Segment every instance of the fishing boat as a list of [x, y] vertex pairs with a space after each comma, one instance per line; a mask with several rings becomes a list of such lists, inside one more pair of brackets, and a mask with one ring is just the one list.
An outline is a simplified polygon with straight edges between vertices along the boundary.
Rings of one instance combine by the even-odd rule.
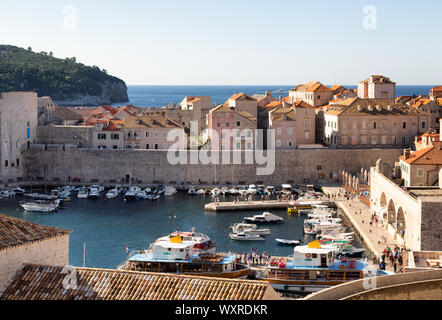
[[232, 232], [235, 233], [246, 231], [250, 232], [251, 234], [262, 235], [267, 235], [271, 234], [271, 232], [269, 228], [258, 228], [256, 224], [240, 223], [235, 223], [235, 224], [231, 226]]
[[166, 186], [165, 188], [164, 195], [167, 196], [172, 196], [176, 194], [177, 193], [177, 189], [171, 186]]
[[19, 205], [24, 209], [24, 210], [33, 212], [37, 212], [50, 213], [56, 211], [57, 207], [56, 204], [52, 203], [32, 202], [24, 202]]
[[256, 215], [252, 217], [246, 217], [243, 219], [247, 222], [258, 223], [283, 223], [284, 221], [284, 219], [276, 215], [269, 212], [264, 212], [264, 213], [260, 215]]
[[[264, 271], [260, 272], [256, 276], [257, 279], [269, 282], [274, 289], [281, 292], [289, 293], [298, 293], [302, 292], [307, 293], [315, 292], [350, 281], [361, 279], [365, 277], [363, 270], [368, 267], [368, 263], [364, 261], [360, 261], [353, 259], [349, 259], [335, 260], [336, 254], [336, 247], [322, 246], [317, 240], [306, 245], [295, 247], [293, 256], [282, 260], [271, 260]], [[370, 275], [375, 276], [389, 274], [381, 270], [376, 270]]]
[[249, 231], [247, 230], [236, 233], [230, 233], [229, 236], [232, 240], [247, 241], [261, 241], [265, 240], [265, 237], [261, 235], [255, 234], [253, 234]]
[[136, 186], [130, 186], [126, 193], [125, 192], [124, 199], [126, 201], [132, 201], [137, 199], [137, 195], [142, 191], [140, 187]]
[[279, 239], [275, 239], [277, 244], [280, 245], [296, 246], [302, 243], [304, 243], [300, 240], [293, 240]]
[[77, 198], [80, 199], [87, 199], [89, 195], [89, 191], [88, 188], [84, 187], [80, 188], [77, 194]]
[[238, 263], [238, 260], [235, 254], [227, 253], [216, 253], [216, 248], [214, 244], [208, 236], [201, 233], [193, 232], [175, 232], [157, 239], [148, 250], [135, 250], [130, 252], [126, 260], [118, 269], [151, 272], [182, 274], [221, 278], [246, 278], [249, 272], [249, 268]]

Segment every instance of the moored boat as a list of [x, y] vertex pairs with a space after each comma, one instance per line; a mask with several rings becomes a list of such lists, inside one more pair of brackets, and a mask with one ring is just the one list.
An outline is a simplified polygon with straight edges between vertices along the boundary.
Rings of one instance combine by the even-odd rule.
[[281, 245], [296, 246], [302, 243], [302, 241], [300, 240], [295, 240], [279, 239], [275, 239], [276, 243], [279, 245]]
[[283, 223], [284, 221], [284, 219], [276, 215], [269, 212], [264, 212], [264, 213], [260, 215], [256, 215], [252, 217], [245, 217], [244, 220], [248, 222], [257, 223]]
[[49, 213], [54, 212], [57, 208], [56, 204], [52, 203], [34, 202], [24, 202], [19, 205], [24, 209], [24, 210], [34, 212], [38, 212]]
[[269, 235], [271, 232], [269, 228], [257, 228], [257, 224], [239, 223], [235, 223], [235, 224], [231, 226], [232, 232], [235, 233], [246, 231], [248, 231], [252, 234], [261, 235]]
[[246, 230], [244, 231], [243, 231], [235, 233], [230, 233], [229, 236], [232, 240], [247, 241], [261, 241], [265, 240], [265, 237], [261, 235], [257, 234], [252, 234], [250, 231]]

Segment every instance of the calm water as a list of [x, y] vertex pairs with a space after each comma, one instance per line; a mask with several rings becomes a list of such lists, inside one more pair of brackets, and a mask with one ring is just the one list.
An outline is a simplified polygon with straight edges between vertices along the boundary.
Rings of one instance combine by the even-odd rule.
[[[183, 192], [171, 197], [166, 197], [156, 202], [146, 200], [125, 203], [121, 198], [110, 200], [101, 199], [97, 200], [82, 200], [74, 199], [71, 203], [66, 203], [66, 207], [54, 214], [27, 213], [18, 204], [21, 198], [9, 200], [0, 200], [0, 212], [33, 222], [45, 225], [65, 228], [73, 230], [70, 237], [70, 264], [77, 266], [83, 266], [83, 243], [86, 243], [86, 267], [114, 268], [126, 258], [125, 245], [130, 249], [146, 248], [156, 239], [169, 233], [168, 211], [172, 210], [177, 217], [173, 224], [174, 228], [183, 231], [190, 231], [194, 226], [198, 232], [206, 233], [216, 244], [219, 252], [226, 252], [231, 249], [235, 252], [241, 252], [255, 248], [276, 255], [285, 256], [293, 253], [293, 248], [276, 245], [275, 238], [280, 238], [296, 240], [311, 241], [311, 236], [303, 236], [303, 223], [304, 217], [289, 217], [285, 211], [271, 211], [284, 218], [285, 224], [270, 225], [272, 234], [267, 236], [265, 241], [248, 242], [234, 241], [228, 237], [229, 227], [232, 223], [241, 222], [243, 217], [263, 213], [259, 211], [245, 211], [214, 213], [204, 212], [204, 204], [213, 200], [211, 196], [201, 196], [191, 197]], [[226, 200], [221, 197], [221, 201]]]
[[[276, 86], [191, 86], [161, 86], [150, 85], [146, 86], [128, 86], [129, 104], [141, 107], [159, 107], [166, 106], [170, 103], [179, 104], [185, 96], [212, 96], [212, 103], [220, 104], [225, 102], [233, 93], [244, 92], [250, 95], [257, 94], [264, 94], [266, 90], [272, 90], [274, 97], [279, 97], [279, 95], [288, 96], [288, 90], [294, 87], [294, 85]], [[398, 85], [396, 88], [396, 96], [411, 95], [429, 94], [429, 90], [434, 86], [430, 85], [426, 86], [404, 85]], [[352, 89], [358, 87], [355, 85], [348, 85], [344, 87]]]

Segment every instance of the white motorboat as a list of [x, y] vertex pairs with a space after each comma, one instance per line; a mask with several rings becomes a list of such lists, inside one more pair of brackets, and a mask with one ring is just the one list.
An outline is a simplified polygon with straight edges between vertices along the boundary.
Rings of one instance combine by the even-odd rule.
[[197, 191], [196, 190], [194, 187], [190, 187], [188, 191], [188, 195], [193, 196], [197, 195]]
[[243, 186], [239, 186], [238, 189], [238, 193], [242, 196], [246, 196], [248, 193], [247, 189]]
[[246, 231], [250, 232], [251, 234], [262, 235], [267, 235], [271, 234], [271, 232], [269, 228], [257, 228], [257, 224], [237, 223], [232, 226], [231, 227], [233, 233], [238, 233]]
[[303, 242], [299, 240], [295, 240], [279, 239], [275, 239], [277, 244], [280, 245], [285, 245], [294, 246], [298, 245], [302, 243]]
[[247, 231], [242, 231], [244, 232], [234, 233], [230, 233], [229, 236], [232, 240], [251, 241], [261, 241], [265, 240], [265, 237], [261, 235], [253, 234], [251, 232]]
[[265, 193], [268, 195], [272, 195], [274, 193], [275, 187], [273, 186], [267, 186], [265, 190]]
[[248, 222], [257, 223], [283, 223], [284, 221], [284, 219], [272, 213], [268, 212], [264, 212], [264, 213], [260, 215], [256, 215], [252, 217], [245, 217], [244, 220]]
[[32, 202], [25, 202], [20, 204], [23, 208], [24, 210], [34, 212], [42, 212], [47, 213], [54, 212], [57, 208], [55, 204], [53, 203]]
[[85, 187], [83, 187], [79, 189], [77, 196], [78, 199], [87, 199], [89, 195], [89, 190]]
[[205, 195], [206, 191], [203, 189], [198, 189], [200, 190], [196, 191], [196, 194], [199, 195]]
[[221, 192], [222, 191], [218, 188], [215, 188], [211, 190], [211, 195], [214, 196], [218, 196]]
[[224, 195], [228, 195], [229, 193], [229, 188], [227, 187], [222, 187], [221, 189], [221, 193]]
[[152, 191], [152, 189], [148, 187], [144, 189], [145, 194], [147, 195], [151, 193]]
[[19, 187], [15, 187], [17, 188], [13, 188], [12, 191], [16, 194], [22, 195], [27, 192], [23, 189]]
[[113, 199], [117, 197], [118, 197], [119, 193], [117, 189], [115, 188], [110, 190], [109, 190], [106, 195], [106, 198], [109, 199]]
[[124, 200], [127, 201], [131, 201], [136, 199], [138, 194], [139, 193], [141, 192], [141, 188], [137, 186], [131, 186], [125, 194], [124, 196]]
[[165, 189], [164, 195], [167, 196], [172, 196], [176, 194], [177, 193], [177, 189], [171, 186], [166, 186]]
[[281, 192], [284, 194], [289, 195], [293, 194], [292, 193], [292, 186], [289, 184], [284, 184], [281, 186], [282, 188]]
[[232, 195], [236, 195], [240, 192], [234, 187], [231, 187], [233, 188], [229, 189], [229, 193]]
[[91, 199], [98, 199], [100, 195], [100, 192], [98, 187], [97, 186], [92, 186], [90, 189], [88, 198], [89, 197]]
[[104, 191], [104, 187], [99, 185], [92, 185], [91, 188], [95, 188], [96, 189], [100, 192], [103, 192]]
[[253, 184], [249, 185], [249, 186], [247, 190], [248, 194], [250, 194], [254, 195], [258, 193], [258, 189], [257, 189], [256, 185]]

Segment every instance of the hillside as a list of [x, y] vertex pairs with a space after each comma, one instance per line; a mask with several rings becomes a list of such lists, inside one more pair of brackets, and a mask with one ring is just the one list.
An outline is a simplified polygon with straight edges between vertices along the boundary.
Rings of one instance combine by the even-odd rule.
[[59, 105], [95, 105], [108, 104], [128, 101], [127, 86], [121, 79], [108, 75], [105, 70], [101, 70], [96, 66], [91, 67], [76, 62], [75, 58], [60, 59], [53, 57], [53, 54], [44, 52], [38, 53], [18, 47], [6, 45], [0, 45], [0, 91], [36, 91], [39, 96], [51, 96]]

